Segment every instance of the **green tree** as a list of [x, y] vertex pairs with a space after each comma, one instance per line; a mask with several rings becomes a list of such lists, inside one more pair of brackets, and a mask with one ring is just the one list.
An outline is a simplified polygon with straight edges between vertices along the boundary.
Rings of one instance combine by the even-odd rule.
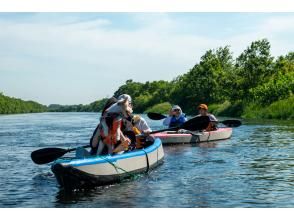
[[36, 102], [32, 101], [23, 101], [23, 100], [10, 97], [3, 95], [3, 93], [0, 93], [0, 114], [7, 114], [24, 113], [43, 112], [47, 110], [47, 107]]
[[221, 47], [216, 50], [210, 50], [205, 53], [201, 58], [200, 63], [195, 65], [188, 73], [183, 75], [179, 77], [175, 80], [175, 88], [172, 95], [174, 97], [173, 102], [178, 104], [182, 106], [185, 111], [192, 113], [196, 111], [196, 107], [201, 103], [211, 103], [223, 101], [227, 97], [230, 92], [228, 88], [231, 82], [231, 77], [233, 70], [233, 58], [228, 46], [224, 47]]
[[273, 74], [274, 70], [274, 65], [273, 58], [270, 53], [270, 44], [267, 39], [263, 39], [251, 43], [251, 44], [236, 60], [236, 85], [235, 83], [236, 90], [233, 91], [232, 96], [232, 100], [237, 99], [250, 100], [252, 97], [249, 96], [249, 90], [261, 84], [267, 80]]

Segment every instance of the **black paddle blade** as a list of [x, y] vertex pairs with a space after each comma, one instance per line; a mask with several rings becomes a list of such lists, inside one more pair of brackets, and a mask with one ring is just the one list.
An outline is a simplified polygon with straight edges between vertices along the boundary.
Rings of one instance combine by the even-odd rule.
[[49, 163], [61, 157], [66, 153], [69, 151], [64, 149], [58, 148], [43, 148], [45, 149], [40, 149], [32, 152], [31, 155], [31, 159], [32, 159], [34, 163], [39, 164], [44, 164]]
[[184, 123], [180, 128], [181, 129], [183, 129], [191, 131], [197, 131], [206, 129], [208, 127], [210, 120], [208, 116], [199, 116], [191, 119]]
[[150, 119], [155, 120], [161, 120], [165, 118], [166, 118], [166, 116], [158, 113], [154, 113], [150, 112], [148, 113], [147, 114], [147, 115]]
[[242, 122], [239, 120], [229, 119], [231, 120], [225, 120], [221, 122], [223, 124], [227, 126], [228, 127], [238, 127], [242, 125]]

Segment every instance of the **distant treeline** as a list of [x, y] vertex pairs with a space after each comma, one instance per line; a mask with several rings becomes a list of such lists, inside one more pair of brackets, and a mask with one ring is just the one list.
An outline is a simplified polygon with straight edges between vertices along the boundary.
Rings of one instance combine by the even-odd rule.
[[[187, 73], [180, 75], [172, 81], [164, 81], [164, 80], [141, 83], [128, 80], [122, 85], [118, 89], [114, 94], [115, 98], [122, 94], [126, 93], [132, 96], [135, 113], [141, 113], [150, 111], [166, 113], [172, 104], [176, 104], [180, 105], [185, 113], [193, 115], [197, 114], [197, 106], [201, 103], [205, 103], [209, 105], [209, 110], [217, 115], [234, 117], [257, 118], [294, 119], [294, 51], [282, 56], [274, 58], [270, 52], [270, 42], [266, 39], [262, 39], [251, 43], [240, 55], [234, 58], [229, 46], [221, 47], [213, 50], [209, 50], [201, 57], [200, 62], [190, 69]], [[0, 101], [1, 112], [34, 112], [44, 111], [63, 112], [96, 112], [101, 111], [107, 99], [105, 98], [86, 105], [51, 105], [47, 107], [34, 102], [24, 102], [35, 106], [30, 109], [26, 108], [19, 99], [11, 99], [12, 104], [3, 106]]]
[[47, 110], [50, 112], [98, 112], [102, 111], [102, 110], [108, 99], [106, 98], [99, 100], [94, 102], [87, 105], [81, 105], [83, 104], [75, 105], [66, 105], [52, 104], [48, 106]]
[[20, 99], [10, 97], [6, 96], [2, 93], [0, 93], [0, 114], [7, 114], [26, 113], [31, 113], [42, 112], [47, 111], [47, 107], [36, 102], [32, 101], [24, 101]]

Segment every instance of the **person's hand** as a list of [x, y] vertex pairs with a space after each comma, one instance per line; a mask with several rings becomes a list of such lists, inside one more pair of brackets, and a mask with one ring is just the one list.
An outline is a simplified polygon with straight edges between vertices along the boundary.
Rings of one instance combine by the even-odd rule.
[[131, 143], [130, 139], [129, 138], [125, 138], [124, 141], [123, 139], [121, 145], [126, 148], [128, 148], [128, 147]]
[[149, 136], [150, 135], [150, 131], [148, 130], [146, 130], [142, 132], [145, 136]]

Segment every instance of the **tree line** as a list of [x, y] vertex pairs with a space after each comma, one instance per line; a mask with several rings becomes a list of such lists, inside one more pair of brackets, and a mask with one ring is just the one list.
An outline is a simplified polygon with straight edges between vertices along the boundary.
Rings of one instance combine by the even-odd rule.
[[139, 112], [162, 109], [164, 113], [170, 106], [170, 104], [177, 104], [181, 106], [184, 112], [192, 115], [197, 113], [197, 106], [201, 103], [205, 103], [210, 106], [210, 110], [218, 115], [252, 118], [256, 117], [267, 118], [294, 119], [294, 52], [290, 52], [283, 56], [273, 57], [270, 52], [270, 42], [266, 39], [262, 39], [251, 43], [235, 60], [229, 46], [221, 47], [213, 50], [209, 50], [204, 54], [196, 65], [186, 73], [179, 76], [170, 82], [166, 81], [157, 81], [142, 83], [136, 82], [129, 80], [116, 91], [114, 95], [118, 95], [124, 93], [128, 93], [133, 97], [135, 109]]
[[[285, 55], [274, 58], [271, 54], [270, 49], [270, 43], [266, 38], [253, 42], [238, 56], [234, 58], [229, 46], [208, 50], [194, 66], [186, 73], [180, 75], [171, 81], [160, 80], [158, 81], [136, 82], [132, 80], [128, 80], [115, 91], [114, 96], [117, 97], [121, 94], [127, 93], [132, 96], [134, 108], [135, 112], [140, 113], [151, 111], [162, 113], [166, 113], [172, 104], [176, 104], [180, 105], [185, 113], [193, 115], [197, 114], [197, 106], [201, 103], [205, 103], [209, 105], [210, 111], [218, 115], [251, 118], [265, 118], [294, 119], [294, 53], [292, 51]], [[97, 112], [101, 111], [108, 98], [105, 98], [86, 105], [50, 105], [47, 107], [33, 102], [36, 112], [42, 111], [65, 112], [75, 111], [76, 112]], [[30, 105], [29, 104], [21, 106], [20, 101], [13, 101], [18, 99], [11, 99], [12, 105], [3, 106], [0, 98], [0, 107], [2, 106], [0, 113], [5, 112], [22, 111], [26, 112], [32, 109], [24, 108]], [[15, 104], [17, 110], [13, 110]]]
[[15, 98], [6, 96], [2, 93], [0, 93], [0, 114], [7, 114], [26, 113], [30, 113], [43, 112], [47, 111], [47, 107], [46, 106], [33, 101], [24, 101], [20, 99]]
[[101, 112], [104, 107], [108, 99], [109, 98], [103, 98], [103, 99], [95, 101], [89, 104], [85, 105], [80, 104], [78, 105], [66, 105], [52, 104], [47, 107], [47, 111], [50, 112]]

